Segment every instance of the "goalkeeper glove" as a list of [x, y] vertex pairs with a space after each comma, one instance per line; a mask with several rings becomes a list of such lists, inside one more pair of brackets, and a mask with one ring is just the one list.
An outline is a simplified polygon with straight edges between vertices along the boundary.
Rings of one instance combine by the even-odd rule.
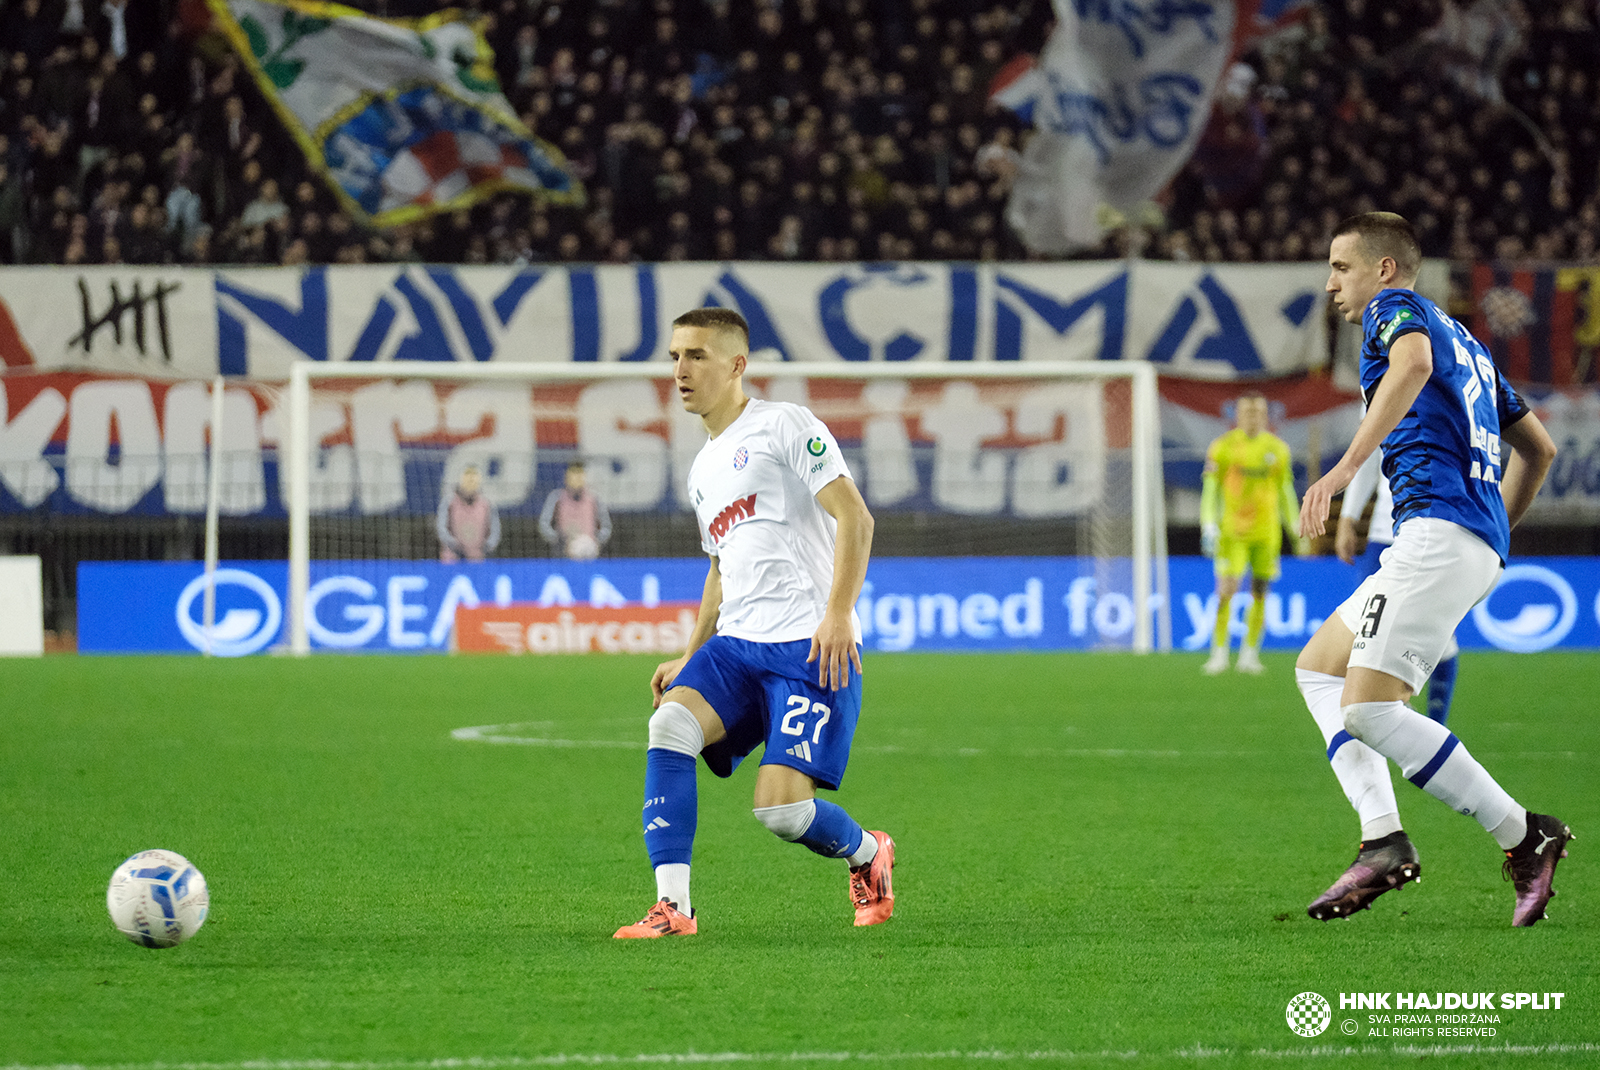
[[1213, 524], [1203, 526], [1201, 534], [1201, 546], [1203, 555], [1207, 557], [1214, 557], [1217, 551], [1220, 534], [1218, 525]]

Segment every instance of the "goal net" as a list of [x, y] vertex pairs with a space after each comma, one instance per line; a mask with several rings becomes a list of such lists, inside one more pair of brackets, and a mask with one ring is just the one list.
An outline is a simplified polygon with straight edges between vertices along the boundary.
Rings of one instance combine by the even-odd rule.
[[[684, 413], [672, 388], [670, 364], [300, 364], [293, 365], [288, 393], [283, 476], [288, 507], [290, 648], [297, 653], [327, 646], [306, 623], [313, 586], [362, 586], [362, 568], [392, 561], [439, 561], [457, 488], [475, 477], [495, 516], [460, 514], [489, 547], [489, 563], [598, 555], [603, 559], [700, 558], [699, 534], [685, 488], [689, 467], [706, 438], [698, 417]], [[1028, 362], [1005, 365], [752, 365], [744, 380], [751, 396], [806, 405], [831, 429], [876, 520], [873, 559], [916, 558], [1072, 559], [1082, 574], [1072, 591], [1094, 593], [1108, 618], [1093, 644], [1141, 651], [1170, 648], [1164, 515], [1155, 371], [1140, 363]], [[588, 519], [596, 545], [562, 535], [560, 499], [574, 461], [603, 510]], [[496, 599], [532, 599], [505, 575], [484, 576]], [[1051, 607], [1083, 618], [1088, 601]]]

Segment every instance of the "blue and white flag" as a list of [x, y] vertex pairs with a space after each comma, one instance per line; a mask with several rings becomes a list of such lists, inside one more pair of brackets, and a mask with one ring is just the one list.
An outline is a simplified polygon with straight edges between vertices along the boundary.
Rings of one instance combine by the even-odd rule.
[[558, 151], [531, 135], [502, 95], [492, 64], [492, 53], [478, 27], [453, 9], [415, 20], [379, 19], [352, 8], [309, 0], [207, 0], [217, 22], [312, 165], [330, 183], [348, 210], [379, 225], [403, 222], [431, 212], [462, 207], [502, 190], [519, 190], [569, 201], [581, 197], [581, 186], [570, 176]]
[[1036, 132], [1027, 146], [1006, 217], [1032, 250], [1056, 255], [1099, 243], [1109, 217], [1130, 213], [1156, 195], [1189, 158], [1206, 124], [1217, 82], [1233, 52], [1236, 15], [1234, 0], [1054, 0], [1058, 23], [1037, 65], [1000, 89], [1006, 105], [1018, 111], [1029, 102]]

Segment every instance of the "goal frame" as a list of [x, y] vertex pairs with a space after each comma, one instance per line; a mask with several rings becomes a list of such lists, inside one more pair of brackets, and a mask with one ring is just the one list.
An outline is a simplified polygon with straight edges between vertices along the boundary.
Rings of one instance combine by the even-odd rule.
[[[1013, 363], [797, 363], [752, 365], [746, 374], [756, 377], [786, 374], [812, 379], [905, 380], [1129, 379], [1131, 386], [1132, 575], [1134, 610], [1133, 651], [1171, 650], [1171, 608], [1156, 368], [1145, 362], [1031, 361]], [[480, 364], [442, 364], [430, 362], [334, 363], [299, 361], [291, 365], [287, 394], [287, 428], [282, 450], [288, 470], [289, 558], [288, 579], [289, 652], [299, 656], [311, 653], [305, 609], [310, 582], [310, 405], [312, 380], [371, 379], [428, 379], [460, 382], [513, 381], [536, 383], [672, 378], [672, 365], [666, 362], [610, 363], [487, 362]]]

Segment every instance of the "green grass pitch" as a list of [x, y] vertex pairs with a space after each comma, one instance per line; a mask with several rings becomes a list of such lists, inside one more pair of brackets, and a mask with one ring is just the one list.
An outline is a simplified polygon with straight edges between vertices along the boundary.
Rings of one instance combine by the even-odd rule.
[[[1600, 659], [1593, 654], [1465, 655], [1452, 727], [1519, 800], [1563, 816], [1578, 833], [1548, 922], [1517, 932], [1494, 844], [1478, 826], [1396, 778], [1402, 812], [1423, 856], [1424, 878], [1348, 922], [1314, 923], [1303, 909], [1353, 858], [1357, 829], [1294, 687], [1289, 656], [1268, 656], [1266, 676], [1203, 678], [1198, 655], [870, 655], [864, 712], [839, 803], [899, 842], [896, 916], [878, 928], [853, 929], [843, 865], [778, 842], [749, 816], [753, 761], [724, 783], [702, 769], [694, 893], [702, 930], [692, 939], [616, 942], [610, 933], [641, 915], [654, 892], [638, 821], [651, 658], [49, 659], [0, 663], [0, 834], [8, 873], [0, 938], [0, 1067], [207, 1066], [222, 1070], [665, 1063], [1152, 1066], [1325, 1065], [1595, 1066], [1600, 1063]], [[144, 951], [117, 935], [104, 912], [104, 884], [123, 857], [151, 846], [181, 851], [206, 873], [214, 907], [199, 936], [176, 950]], [[1500, 1010], [1493, 1038], [1372, 1037], [1368, 1012], [1339, 1011], [1338, 992], [1564, 992], [1561, 1010]], [[1289, 1031], [1284, 1007], [1303, 990], [1334, 1001], [1333, 1027], [1313, 1040]], [[489, 725], [527, 745], [454, 738], [453, 730]]]

